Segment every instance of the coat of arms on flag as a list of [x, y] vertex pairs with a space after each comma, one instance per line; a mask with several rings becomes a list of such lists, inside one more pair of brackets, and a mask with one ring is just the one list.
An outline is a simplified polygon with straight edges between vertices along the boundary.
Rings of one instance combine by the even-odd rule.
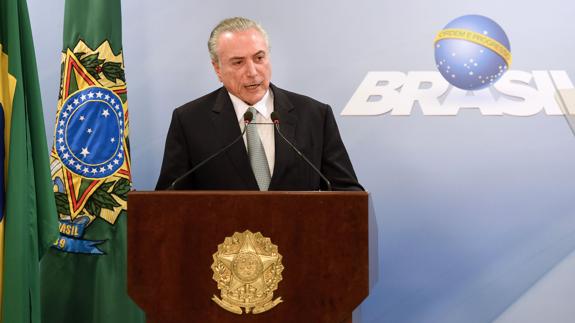
[[51, 172], [55, 191], [60, 224], [60, 237], [56, 242], [55, 247], [65, 252], [95, 254], [103, 254], [97, 245], [105, 241], [83, 239], [84, 234], [94, 220], [98, 217], [113, 225], [122, 212], [126, 211], [127, 195], [130, 189], [130, 167], [128, 133], [128, 113], [122, 55], [114, 55], [108, 41], [103, 42], [97, 49], [92, 49], [80, 40], [73, 50], [67, 50], [63, 55], [61, 88], [58, 104], [54, 143], [51, 153]]

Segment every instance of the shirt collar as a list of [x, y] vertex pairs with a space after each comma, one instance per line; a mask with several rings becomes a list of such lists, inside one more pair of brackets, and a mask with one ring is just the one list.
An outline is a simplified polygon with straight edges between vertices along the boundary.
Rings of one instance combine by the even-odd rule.
[[[268, 90], [261, 100], [254, 105], [253, 106], [261, 116], [265, 119], [270, 119], [271, 112], [273, 111], [273, 94], [270, 88]], [[244, 114], [250, 106], [243, 101], [239, 98], [232, 94], [228, 90], [228, 92], [236, 113], [238, 121], [243, 121], [243, 116]]]

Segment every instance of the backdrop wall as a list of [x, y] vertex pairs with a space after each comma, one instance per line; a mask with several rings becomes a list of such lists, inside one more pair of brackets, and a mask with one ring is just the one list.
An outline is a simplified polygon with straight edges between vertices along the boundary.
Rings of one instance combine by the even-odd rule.
[[[514, 322], [554, 317], [553, 322], [572, 322], [575, 310], [568, 310], [565, 300], [574, 298], [575, 284], [568, 273], [573, 272], [575, 243], [575, 221], [573, 191], [575, 180], [575, 139], [563, 117], [540, 113], [531, 117], [483, 116], [475, 109], [465, 109], [454, 117], [424, 116], [416, 106], [410, 116], [339, 116], [368, 71], [435, 71], [433, 40], [437, 32], [458, 15], [481, 14], [498, 21], [510, 38], [514, 70], [564, 70], [575, 81], [575, 52], [573, 12], [575, 4], [559, 0], [539, 2], [509, 1], [344, 1], [195, 1], [174, 0], [168, 1], [123, 1], [123, 40], [129, 100], [133, 177], [136, 190], [152, 190], [158, 176], [171, 110], [220, 86], [211, 67], [205, 41], [216, 23], [227, 16], [247, 16], [264, 24], [271, 38], [274, 84], [331, 104], [361, 183], [372, 193], [379, 231], [379, 281], [355, 316], [363, 322]], [[59, 82], [64, 1], [28, 0], [39, 67], [48, 138], [52, 138]]]

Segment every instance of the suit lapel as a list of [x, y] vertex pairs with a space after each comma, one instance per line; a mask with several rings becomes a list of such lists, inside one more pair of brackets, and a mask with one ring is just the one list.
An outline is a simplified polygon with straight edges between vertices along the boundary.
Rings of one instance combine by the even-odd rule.
[[[223, 86], [219, 92], [212, 110], [212, 120], [215, 126], [216, 134], [219, 138], [220, 142], [220, 148], [230, 143], [240, 135], [241, 131], [233, 105], [227, 92]], [[236, 169], [237, 172], [243, 180], [247, 189], [258, 189], [257, 183], [250, 164], [246, 148], [243, 140], [240, 140], [226, 151], [227, 156]]]
[[[297, 118], [294, 112], [294, 106], [292, 105], [284, 91], [271, 84], [270, 86], [274, 96], [274, 110], [279, 114], [280, 129], [286, 138], [296, 146], [295, 137]], [[278, 185], [282, 178], [285, 178], [285, 173], [288, 167], [293, 164], [293, 159], [294, 155], [291, 150], [291, 147], [276, 133], [274, 137], [275, 143], [275, 159], [274, 170], [269, 188], [272, 189]]]

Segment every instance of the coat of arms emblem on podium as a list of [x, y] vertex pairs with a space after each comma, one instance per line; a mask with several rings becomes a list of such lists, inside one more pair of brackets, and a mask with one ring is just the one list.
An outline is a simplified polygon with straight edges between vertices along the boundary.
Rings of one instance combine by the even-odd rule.
[[282, 279], [282, 272], [284, 268], [281, 262], [282, 257], [278, 252], [277, 246], [272, 244], [270, 238], [264, 237], [260, 232], [254, 233], [247, 230], [242, 233], [235, 232], [232, 237], [226, 237], [224, 242], [218, 245], [218, 251], [213, 254], [214, 261], [211, 267], [214, 273], [212, 278], [217, 282], [217, 286], [221, 293], [221, 299], [214, 295], [211, 299], [224, 309], [237, 314], [243, 314], [242, 308], [248, 313], [258, 314], [271, 309], [282, 302], [281, 297], [273, 299], [273, 292], [278, 288], [278, 284]]

